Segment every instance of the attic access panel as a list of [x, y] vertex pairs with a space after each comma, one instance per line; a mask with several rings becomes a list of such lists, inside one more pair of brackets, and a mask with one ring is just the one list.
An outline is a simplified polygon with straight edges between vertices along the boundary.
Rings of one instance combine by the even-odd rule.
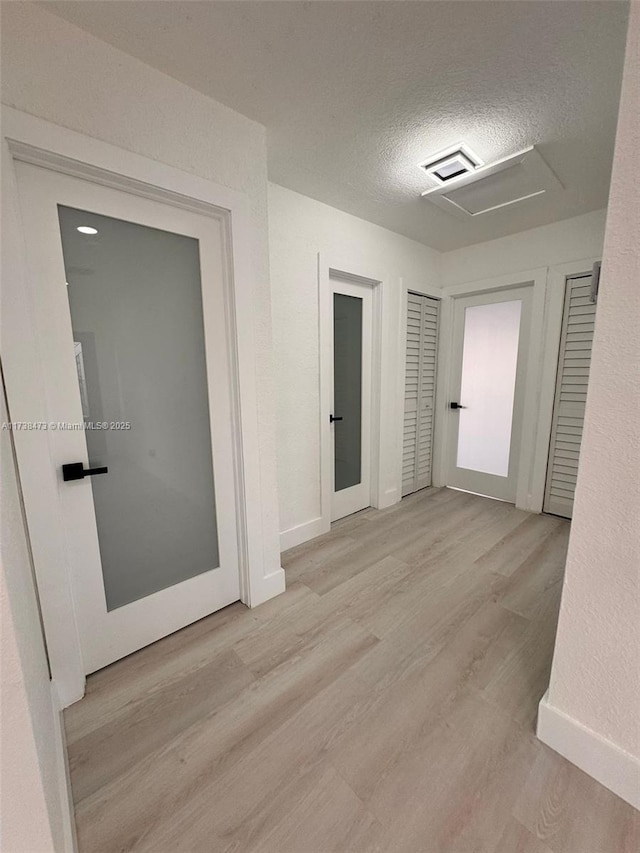
[[423, 192], [423, 197], [445, 210], [459, 217], [477, 216], [563, 188], [561, 183], [536, 149], [532, 147], [495, 164], [479, 168], [472, 175], [460, 177], [453, 186], [443, 186]]

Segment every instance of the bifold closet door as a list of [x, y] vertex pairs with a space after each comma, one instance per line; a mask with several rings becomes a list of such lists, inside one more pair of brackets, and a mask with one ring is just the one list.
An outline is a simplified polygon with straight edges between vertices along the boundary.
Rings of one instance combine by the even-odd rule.
[[544, 506], [544, 511], [568, 518], [572, 517], [573, 505], [583, 428], [596, 310], [596, 305], [591, 296], [592, 276], [587, 275], [567, 279], [557, 379]]
[[409, 292], [407, 306], [407, 320], [404, 420], [402, 482], [402, 496], [431, 485], [432, 452], [436, 374], [436, 360], [439, 310], [439, 300]]

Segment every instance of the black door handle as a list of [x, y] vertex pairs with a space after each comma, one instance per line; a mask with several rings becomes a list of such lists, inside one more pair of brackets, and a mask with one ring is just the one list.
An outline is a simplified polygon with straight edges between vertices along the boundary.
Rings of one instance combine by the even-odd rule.
[[108, 467], [102, 467], [84, 469], [82, 462], [77, 462], [62, 465], [63, 480], [67, 481], [83, 479], [86, 476], [108, 473]]
[[467, 407], [456, 402], [451, 402], [450, 405], [450, 409], [456, 410], [457, 409], [463, 409]]
[[340, 416], [335, 416], [331, 414], [330, 413], [329, 419], [331, 424], [332, 423], [338, 421], [342, 421], [344, 417]]

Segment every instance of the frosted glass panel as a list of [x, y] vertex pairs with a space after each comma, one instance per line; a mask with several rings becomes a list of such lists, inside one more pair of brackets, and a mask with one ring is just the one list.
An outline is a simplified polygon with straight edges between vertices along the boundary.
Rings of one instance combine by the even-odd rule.
[[[198, 244], [196, 239], [61, 206], [59, 214], [77, 368], [85, 426], [85, 430], [90, 464], [108, 466], [109, 473], [91, 478], [95, 507], [107, 608], [112, 610], [219, 566]], [[77, 226], [90, 226], [97, 234], [80, 234]]]
[[464, 339], [460, 403], [467, 408], [459, 410], [459, 427], [457, 457], [457, 467], [504, 477], [508, 476], [522, 300], [516, 300], [465, 308]]
[[361, 483], [362, 385], [362, 328], [363, 322], [362, 299], [355, 297], [334, 293], [334, 414], [342, 420], [334, 422], [335, 472], [335, 492]]

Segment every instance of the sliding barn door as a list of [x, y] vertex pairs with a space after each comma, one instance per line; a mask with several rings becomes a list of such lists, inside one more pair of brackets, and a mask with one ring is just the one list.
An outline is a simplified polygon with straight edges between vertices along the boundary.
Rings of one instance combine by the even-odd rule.
[[431, 485], [432, 452], [436, 373], [436, 359], [439, 307], [439, 301], [425, 296], [409, 293], [407, 307], [406, 362], [405, 379], [404, 424], [402, 482], [402, 496]]
[[592, 276], [588, 275], [567, 279], [551, 438], [544, 506], [544, 511], [568, 518], [572, 517], [573, 505], [583, 428], [595, 319], [596, 305], [591, 296]]

